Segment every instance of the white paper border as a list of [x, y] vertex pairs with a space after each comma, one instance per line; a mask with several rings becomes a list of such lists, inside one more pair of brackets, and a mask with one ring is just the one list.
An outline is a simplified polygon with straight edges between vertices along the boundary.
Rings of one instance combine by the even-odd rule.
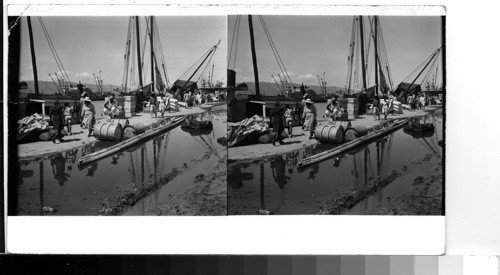
[[345, 255], [355, 254], [372, 255], [439, 255], [444, 253], [444, 232], [445, 226], [444, 217], [374, 216], [230, 216], [226, 217], [44, 217], [9, 217], [8, 230], [9, 234], [8, 251], [14, 253], [74, 254], [264, 254]]
[[[295, 254], [333, 254], [438, 255], [444, 253], [445, 229], [445, 217], [365, 216], [230, 216], [226, 217], [7, 217], [7, 251], [13, 253], [84, 254]], [[142, 5], [138, 6], [122, 5], [108, 6], [104, 9], [97, 5], [35, 5], [28, 6], [8, 5], [9, 16], [14, 14], [47, 16], [52, 15], [80, 16], [85, 15], [100, 16], [121, 15], [212, 15], [247, 14], [332, 15], [376, 14], [383, 15], [442, 15], [446, 12], [444, 6], [337, 6], [315, 5], [304, 6], [276, 5], [246, 5], [240, 6], [228, 5], [224, 6], [212, 5]], [[89, 3], [98, 4], [105, 1], [92, 1]], [[7, 38], [4, 34], [4, 46]]]

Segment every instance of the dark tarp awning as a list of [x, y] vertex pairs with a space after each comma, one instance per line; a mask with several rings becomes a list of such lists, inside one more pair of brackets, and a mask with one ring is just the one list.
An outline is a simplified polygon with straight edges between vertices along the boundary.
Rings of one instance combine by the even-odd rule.
[[[197, 87], [197, 82], [189, 81], [189, 82], [182, 80], [176, 80], [170, 89], [171, 91], [174, 95], [174, 97], [179, 97], [182, 99], [183, 96], [185, 92], [192, 92], [199, 87]], [[181, 90], [184, 86], [184, 88], [181, 92]]]
[[394, 92], [393, 92], [397, 99], [402, 102], [406, 102], [406, 98], [409, 94], [413, 94], [414, 95], [419, 93], [422, 91], [421, 86], [422, 85], [416, 84], [411, 85], [410, 83], [401, 82], [398, 86]]

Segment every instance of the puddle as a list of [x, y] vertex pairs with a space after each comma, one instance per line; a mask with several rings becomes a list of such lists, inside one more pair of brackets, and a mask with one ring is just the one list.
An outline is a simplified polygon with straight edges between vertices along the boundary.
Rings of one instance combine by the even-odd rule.
[[[113, 198], [128, 191], [150, 183], [170, 172], [174, 168], [180, 168], [184, 165], [193, 166], [192, 159], [201, 159], [207, 151], [217, 155], [225, 154], [225, 148], [216, 141], [217, 137], [225, 136], [225, 114], [208, 112], [201, 115], [206, 120], [211, 120], [213, 124], [213, 130], [209, 132], [197, 133], [192, 134], [178, 127], [136, 147], [123, 151], [116, 155], [108, 157], [93, 163], [79, 171], [77, 161], [80, 157], [107, 147], [114, 143], [110, 142], [98, 142], [79, 148], [35, 159], [20, 159], [20, 168], [17, 186], [17, 205], [15, 215], [96, 215], [101, 208], [104, 200]], [[160, 190], [169, 193], [178, 193], [187, 189], [193, 182], [186, 179], [175, 184], [168, 184]], [[55, 209], [54, 213], [42, 209], [45, 206]], [[168, 199], [164, 196], [157, 196], [158, 199]]]
[[313, 147], [271, 158], [250, 163], [235, 162], [228, 165], [228, 214], [233, 215], [255, 215], [262, 209], [270, 211], [275, 214], [318, 214], [321, 202], [334, 199], [344, 193], [357, 190], [367, 185], [370, 180], [387, 177], [393, 170], [399, 171], [406, 170], [403, 174], [381, 190], [355, 206], [348, 214], [363, 214], [367, 210], [379, 207], [385, 203], [388, 197], [397, 197], [410, 189], [414, 177], [431, 174], [432, 169], [442, 160], [442, 148], [437, 143], [442, 139], [443, 125], [441, 116], [426, 116], [428, 122], [433, 122], [435, 131], [425, 136], [420, 135], [412, 136], [401, 129], [345, 155], [327, 160], [309, 167], [300, 173], [296, 169], [297, 162], [301, 159], [332, 148], [331, 145], [319, 144]]

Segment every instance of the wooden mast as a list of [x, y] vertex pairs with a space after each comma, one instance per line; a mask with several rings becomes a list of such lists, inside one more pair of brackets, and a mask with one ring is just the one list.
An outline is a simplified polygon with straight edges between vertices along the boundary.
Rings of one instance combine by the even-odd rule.
[[415, 78], [411, 83], [406, 91], [410, 90], [412, 86], [420, 76], [425, 70], [427, 67], [435, 57], [437, 53], [439, 53], [441, 49], [439, 49], [435, 51], [432, 56], [427, 63]]
[[155, 73], [154, 66], [154, 52], [153, 41], [154, 43], [153, 36], [153, 16], [151, 16], [150, 19], [150, 44], [151, 50], [150, 48], [151, 56], [151, 91], [153, 94], [155, 89], [154, 85], [155, 81], [154, 77]]
[[141, 60], [140, 47], [140, 42], [139, 23], [139, 17], [137, 16], [135, 17], [136, 25], [136, 32], [137, 50], [138, 66], [139, 84], [141, 88], [143, 87], [142, 72]]
[[378, 67], [379, 69], [378, 54], [378, 42], [377, 44], [378, 36], [377, 38], [378, 32], [378, 24], [377, 26], [378, 17], [376, 16], [374, 16], [374, 41], [375, 61], [375, 95], [378, 95], [379, 93], [379, 74]]
[[220, 39], [219, 42], [214, 46], [212, 48], [208, 53], [206, 56], [196, 69], [187, 80], [183, 86], [182, 87], [175, 95], [180, 92], [184, 90], [184, 89], [188, 84], [189, 82], [194, 76], [204, 63], [213, 52], [218, 46], [220, 42]]
[[34, 44], [32, 28], [31, 21], [31, 17], [29, 16], [27, 16], [27, 21], [29, 34], [30, 44], [31, 55], [32, 61], [33, 73], [34, 79], [34, 83], [35, 95], [39, 95], [38, 77], [37, 72], [36, 60]]
[[254, 74], [255, 87], [256, 97], [258, 99], [260, 99], [261, 95], [260, 94], [259, 83], [258, 72], [256, 55], [254, 39], [253, 25], [252, 20], [252, 15], [248, 15], [248, 19], [250, 36], [251, 51], [252, 55], [252, 59]]
[[[441, 26], [442, 48], [442, 91], [443, 105], [442, 103], [443, 109], [443, 118], [445, 122], [446, 120], [446, 87], [447, 89], [446, 82], [446, 25], [446, 16], [441, 16]], [[446, 206], [445, 202], [446, 192], [446, 184], [445, 177], [446, 173], [443, 173], [442, 200], [442, 208], [441, 206], [442, 211], [441, 215], [445, 215]], [[445, 163], [446, 159], [446, 141], [443, 147], [443, 151], [442, 162]], [[446, 131], [442, 131], [442, 140], [445, 141], [446, 139]]]
[[366, 82], [365, 62], [364, 49], [364, 33], [363, 20], [362, 16], [359, 16], [360, 33], [361, 55], [362, 74], [363, 86], [363, 90], [366, 90], [367, 87]]

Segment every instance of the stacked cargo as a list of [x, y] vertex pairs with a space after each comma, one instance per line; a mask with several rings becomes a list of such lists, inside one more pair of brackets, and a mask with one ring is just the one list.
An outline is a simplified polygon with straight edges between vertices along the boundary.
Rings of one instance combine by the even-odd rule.
[[124, 100], [124, 105], [125, 117], [130, 118], [128, 117], [133, 117], [135, 114], [136, 103], [136, 99], [135, 96], [124, 96], [125, 102]]
[[177, 99], [171, 98], [170, 97], [169, 104], [169, 111], [179, 111], [179, 101]]
[[356, 98], [348, 98], [347, 101], [347, 116], [349, 120], [355, 119], [359, 117], [359, 100]]
[[393, 101], [393, 110], [395, 114], [402, 114], [403, 112], [402, 103], [398, 101]]

